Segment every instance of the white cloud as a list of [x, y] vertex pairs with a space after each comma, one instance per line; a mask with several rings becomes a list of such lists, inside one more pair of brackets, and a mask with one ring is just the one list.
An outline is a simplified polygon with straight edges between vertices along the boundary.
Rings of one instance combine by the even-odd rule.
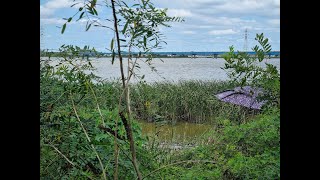
[[185, 17], [191, 17], [193, 16], [191, 12], [191, 11], [183, 9], [174, 9], [170, 8], [172, 9], [168, 9], [167, 14], [170, 16]]
[[52, 24], [61, 25], [65, 23], [67, 21], [59, 18], [43, 18], [39, 20], [41, 21], [40, 22], [44, 24]]
[[157, 7], [163, 8], [167, 7], [171, 10], [170, 14], [184, 16], [185, 22], [183, 23], [174, 23], [173, 28], [183, 31], [187, 30], [196, 32], [197, 36], [201, 36], [208, 33], [211, 29], [213, 31], [209, 34], [220, 34], [231, 35], [235, 34], [239, 35], [243, 34], [245, 29], [248, 29], [249, 33], [254, 34], [264, 32], [275, 33], [279, 33], [279, 22], [275, 19], [279, 19], [280, 9], [280, 0], [173, 0], [155, 0], [154, 3]]
[[201, 26], [195, 26], [198, 28], [202, 28], [200, 29], [204, 28], [203, 29], [209, 28], [213, 28], [213, 26], [205, 25], [199, 25]]
[[[219, 5], [215, 6], [215, 5], [204, 7], [205, 8], [203, 12], [211, 14], [217, 14], [226, 13], [230, 15], [239, 16], [248, 15], [262, 17], [278, 16], [280, 12], [280, 7], [279, 7], [271, 1], [269, 0], [258, 1], [254, 0], [231, 0]], [[212, 9], [212, 12], [207, 10]]]
[[269, 19], [267, 22], [271, 25], [275, 26], [279, 26], [280, 24], [280, 19]]
[[194, 31], [182, 31], [183, 34], [196, 34], [196, 32]]
[[269, 2], [265, 0], [264, 1], [250, 0], [230, 0], [232, 1], [227, 1], [223, 4], [217, 6], [217, 9], [220, 10], [230, 12], [246, 12], [250, 11], [264, 8], [269, 5]]
[[209, 31], [209, 34], [212, 35], [225, 35], [236, 34], [237, 32], [231, 29], [226, 29], [224, 30], [215, 30]]
[[244, 29], [250, 30], [255, 29], [251, 26], [245, 26], [241, 27], [242, 30], [246, 30]]
[[[170, 42], [165, 48], [172, 50], [190, 50], [212, 48], [216, 50], [228, 48], [232, 44], [241, 49], [243, 45], [243, 41], [245, 29], [248, 29], [248, 43], [255, 43], [254, 38], [256, 33], [265, 33], [266, 37], [271, 38], [276, 47], [272, 49], [278, 49], [279, 44], [280, 4], [280, 0], [153, 0], [155, 7], [161, 9], [168, 8], [168, 15], [183, 17], [186, 22], [176, 23], [170, 23], [172, 28], [159, 27], [159, 31], [163, 33], [166, 37], [166, 41]], [[62, 19], [58, 19], [55, 12], [62, 8], [71, 12], [70, 4], [73, 4], [73, 0], [46, 0], [47, 2], [42, 3], [40, 7], [41, 23], [52, 24], [60, 26], [66, 21]], [[98, 11], [101, 18], [101, 23], [113, 27], [112, 22], [102, 20], [111, 17], [101, 16], [102, 9], [106, 13], [106, 7], [102, 6]], [[73, 21], [71, 23], [85, 26], [87, 22], [85, 18], [77, 22]], [[214, 42], [209, 45], [204, 45], [204, 42]], [[102, 38], [91, 35], [99, 41]], [[106, 30], [103, 28], [92, 28], [96, 29]], [[51, 35], [53, 40], [55, 35]]]
[[75, 5], [74, 4], [73, 8], [78, 8], [82, 6], [83, 4], [83, 2], [78, 0], [79, 1], [67, 0], [49, 0], [48, 2], [42, 5], [40, 5], [40, 15], [42, 18], [45, 17], [49, 17], [49, 16], [54, 14], [54, 13], [57, 9], [66, 8], [70, 8], [72, 4], [79, 3]]
[[197, 19], [200, 21], [208, 23], [212, 25], [219, 25], [228, 26], [241, 25], [250, 23], [254, 23], [257, 21], [253, 20], [246, 20], [238, 18], [226, 17], [216, 17], [200, 15], [197, 15]]
[[71, 0], [52, 0], [50, 1], [49, 1], [44, 5], [48, 8], [52, 9], [56, 9], [70, 7], [74, 2]]
[[280, 0], [274, 0], [273, 2], [276, 6], [280, 7]]
[[247, 15], [249, 14], [259, 16], [266, 16], [279, 15], [280, 9], [280, 0], [173, 0], [175, 1], [169, 0], [154, 0], [155, 4], [159, 4], [160, 6], [167, 7], [188, 9], [192, 9], [192, 13], [206, 14], [208, 15], [225, 13], [229, 14], [238, 15]]
[[55, 12], [53, 10], [43, 6], [40, 6], [40, 16], [42, 17], [46, 17], [51, 15]]

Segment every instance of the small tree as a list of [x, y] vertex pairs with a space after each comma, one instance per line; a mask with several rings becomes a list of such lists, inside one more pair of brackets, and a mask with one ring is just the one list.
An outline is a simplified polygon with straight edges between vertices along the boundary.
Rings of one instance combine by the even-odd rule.
[[[110, 43], [110, 51], [112, 54], [112, 65], [116, 57], [119, 58], [122, 87], [123, 91], [119, 101], [119, 115], [125, 127], [127, 138], [130, 144], [130, 149], [132, 157], [132, 163], [136, 172], [138, 179], [142, 179], [142, 176], [139, 170], [136, 158], [135, 142], [134, 141], [131, 124], [130, 98], [129, 87], [131, 77], [135, 74], [134, 69], [139, 68], [138, 59], [151, 66], [152, 56], [148, 54], [154, 49], [159, 48], [162, 43], [166, 43], [162, 39], [162, 35], [159, 31], [159, 26], [171, 27], [167, 22], [180, 21], [184, 21], [180, 18], [174, 17], [169, 17], [166, 13], [167, 9], [163, 9], [155, 8], [153, 4], [148, 0], [143, 0], [139, 1], [135, 4], [128, 6], [126, 2], [120, 0], [114, 1], [116, 0], [105, 1], [105, 5], [112, 10], [113, 19], [107, 19], [107, 21], [113, 22], [114, 27], [109, 27], [102, 24], [95, 19], [99, 18], [96, 8], [98, 4], [97, 0], [85, 0], [82, 7], [80, 7], [77, 13], [73, 17], [67, 18], [67, 22], [62, 26], [61, 33], [64, 33], [66, 28], [67, 23], [71, 22], [76, 15], [80, 13], [78, 20], [83, 18], [84, 16], [87, 18], [86, 31], [88, 31], [92, 25], [109, 29], [114, 32], [115, 36]], [[117, 132], [114, 137], [115, 143], [115, 168], [114, 179], [118, 179], [118, 155]], [[129, 52], [127, 61], [128, 65], [127, 74], [126, 76], [123, 67], [123, 57], [122, 53], [124, 48], [128, 48], [128, 52]], [[132, 49], [139, 52], [133, 61]], [[146, 60], [141, 59], [142, 55], [146, 55], [148, 56]], [[117, 131], [117, 123], [115, 121], [116, 127], [115, 133]], [[122, 101], [124, 101], [125, 106], [122, 106]], [[118, 29], [123, 26], [122, 30]], [[77, 5], [76, 3], [71, 6]]]
[[250, 85], [256, 87], [262, 87], [265, 91], [260, 98], [261, 99], [268, 100], [268, 105], [275, 105], [280, 108], [280, 74], [275, 66], [269, 63], [265, 63], [266, 67], [264, 68], [257, 64], [261, 62], [268, 57], [267, 54], [271, 52], [271, 46], [268, 42], [268, 38], [264, 37], [263, 33], [260, 34], [257, 34], [255, 40], [257, 40], [260, 46], [256, 45], [252, 50], [256, 53], [254, 55], [250, 55], [245, 52], [239, 52], [235, 53], [233, 45], [230, 48], [230, 52], [229, 52], [223, 56], [225, 60], [225, 65], [222, 69], [226, 71], [231, 80], [237, 83], [242, 86], [246, 85]]

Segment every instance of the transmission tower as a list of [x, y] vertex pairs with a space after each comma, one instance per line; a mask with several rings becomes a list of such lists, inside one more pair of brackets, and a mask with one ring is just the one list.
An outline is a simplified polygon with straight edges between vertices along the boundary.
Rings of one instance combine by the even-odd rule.
[[244, 40], [244, 49], [243, 47], [244, 52], [247, 52], [248, 48], [248, 31], [249, 30], [245, 29]]
[[43, 26], [40, 26], [40, 49], [44, 49], [43, 44], [44, 46], [44, 30]]

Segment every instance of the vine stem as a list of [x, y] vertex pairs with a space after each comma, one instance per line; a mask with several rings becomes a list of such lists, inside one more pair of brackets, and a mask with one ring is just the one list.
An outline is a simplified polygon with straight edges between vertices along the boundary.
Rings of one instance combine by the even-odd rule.
[[75, 166], [75, 164], [70, 160], [62, 153], [54, 146], [52, 144], [48, 145], [51, 147], [56, 151], [64, 158], [68, 161], [66, 162], [68, 162], [72, 165]]
[[106, 174], [106, 172], [101, 160], [101, 159], [95, 147], [91, 142], [91, 141], [90, 137], [89, 137], [87, 132], [82, 123], [78, 115], [74, 102], [72, 98], [72, 95], [71, 98], [73, 109], [75, 113], [77, 119], [87, 139], [87, 140], [90, 144], [92, 149], [96, 155], [97, 159], [98, 157], [99, 164], [100, 164], [103, 175], [104, 180], [106, 180], [107, 179]]

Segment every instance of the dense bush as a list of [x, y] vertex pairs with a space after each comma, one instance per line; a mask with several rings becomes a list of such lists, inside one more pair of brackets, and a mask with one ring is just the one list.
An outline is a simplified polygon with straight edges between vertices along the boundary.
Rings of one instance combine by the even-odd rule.
[[216, 157], [225, 157], [219, 161], [228, 168], [224, 168], [224, 172], [228, 172], [233, 177], [244, 179], [252, 178], [253, 179], [280, 179], [280, 113], [277, 112], [270, 115], [262, 115], [254, 119], [250, 122], [237, 126], [226, 126], [221, 135], [217, 140], [216, 146], [217, 152]]
[[[193, 149], [187, 151], [176, 157], [174, 160], [209, 160], [215, 163], [193, 163], [176, 166], [174, 166], [167, 172], [178, 174], [185, 171], [186, 173], [180, 174], [181, 179], [188, 179], [188, 172], [193, 174], [194, 179], [280, 179], [280, 114], [278, 110], [274, 110], [274, 111], [259, 115], [248, 122], [238, 125], [234, 125], [227, 119], [219, 121], [220, 126], [208, 134], [209, 142]], [[197, 170], [201, 170], [201, 173], [196, 173]], [[172, 177], [171, 175], [167, 174], [167, 176]], [[179, 172], [175, 171], [179, 168]]]
[[[104, 172], [107, 178], [112, 178], [114, 173], [115, 155], [114, 151], [115, 143], [115, 139], [114, 135], [117, 131], [117, 144], [120, 148], [118, 158], [119, 166], [118, 170], [120, 179], [131, 179], [135, 178], [135, 171], [132, 166], [129, 152], [130, 152], [126, 136], [126, 131], [123, 123], [120, 119], [117, 108], [109, 108], [100, 109], [97, 103], [96, 94], [94, 90], [92, 80], [96, 77], [91, 73], [85, 73], [86, 70], [91, 70], [92, 67], [89, 61], [83, 61], [77, 56], [71, 57], [77, 52], [79, 48], [70, 46], [66, 49], [73, 52], [62, 58], [56, 66], [51, 66], [45, 61], [41, 61], [40, 72], [40, 154], [41, 158], [40, 165], [40, 179], [101, 179]], [[137, 146], [142, 146], [141, 128], [133, 121], [133, 132]]]

